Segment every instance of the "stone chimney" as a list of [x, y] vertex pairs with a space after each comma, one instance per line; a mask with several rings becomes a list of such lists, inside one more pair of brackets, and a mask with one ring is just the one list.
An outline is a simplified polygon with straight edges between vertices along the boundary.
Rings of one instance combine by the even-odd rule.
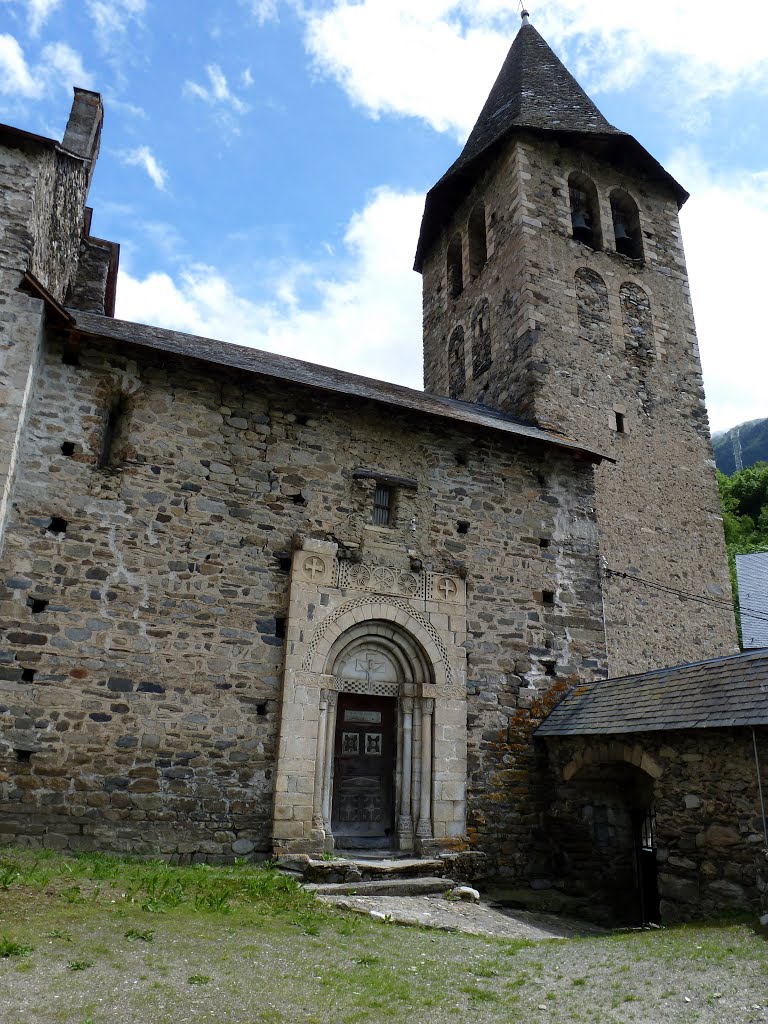
[[75, 87], [74, 92], [74, 100], [62, 143], [63, 148], [73, 154], [89, 162], [89, 184], [98, 155], [103, 117], [103, 108], [100, 94]]

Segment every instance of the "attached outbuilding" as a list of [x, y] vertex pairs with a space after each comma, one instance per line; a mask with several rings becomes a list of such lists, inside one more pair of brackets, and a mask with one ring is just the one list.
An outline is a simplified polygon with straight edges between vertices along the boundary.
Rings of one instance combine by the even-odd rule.
[[549, 776], [538, 873], [550, 876], [533, 879], [533, 887], [560, 889], [574, 910], [615, 923], [672, 922], [710, 916], [729, 910], [759, 907], [760, 873], [768, 838], [764, 796], [768, 785], [768, 650], [731, 656], [573, 687], [535, 732]]

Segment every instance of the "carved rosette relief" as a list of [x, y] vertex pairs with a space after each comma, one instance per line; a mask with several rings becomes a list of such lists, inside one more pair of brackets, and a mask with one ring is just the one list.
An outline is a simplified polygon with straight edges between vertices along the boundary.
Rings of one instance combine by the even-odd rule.
[[388, 566], [359, 563], [339, 562], [336, 585], [341, 589], [365, 591], [380, 594], [395, 595], [409, 599], [421, 599], [460, 603], [464, 601], [464, 582], [457, 577], [434, 573], [404, 570]]

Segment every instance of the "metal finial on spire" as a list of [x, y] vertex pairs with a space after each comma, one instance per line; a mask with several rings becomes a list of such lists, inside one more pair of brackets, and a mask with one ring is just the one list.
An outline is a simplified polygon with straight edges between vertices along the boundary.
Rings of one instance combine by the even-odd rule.
[[528, 25], [530, 16], [528, 11], [524, 7], [521, 11], [521, 17], [523, 25]]

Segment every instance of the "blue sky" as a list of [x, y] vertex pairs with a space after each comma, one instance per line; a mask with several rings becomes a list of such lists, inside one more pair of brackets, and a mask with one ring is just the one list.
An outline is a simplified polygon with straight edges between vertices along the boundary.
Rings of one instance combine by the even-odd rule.
[[[74, 84], [102, 91], [106, 112], [101, 154], [91, 193], [94, 233], [122, 243], [117, 315], [265, 348], [419, 387], [421, 378], [420, 279], [411, 269], [424, 193], [453, 161], [473, 123], [521, 21], [513, 0], [64, 0], [0, 0], [0, 120], [61, 139]], [[613, 124], [635, 135], [693, 194], [681, 214], [713, 429], [767, 414], [768, 332], [764, 310], [768, 238], [768, 15], [762, 2], [747, 0], [728, 10], [710, 0], [551, 0], [530, 6], [532, 20]]]

